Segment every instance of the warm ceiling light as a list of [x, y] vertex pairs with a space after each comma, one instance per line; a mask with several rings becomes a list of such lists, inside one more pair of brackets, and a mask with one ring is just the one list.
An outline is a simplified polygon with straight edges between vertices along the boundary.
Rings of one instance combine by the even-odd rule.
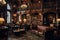
[[43, 14], [39, 13], [40, 16]]
[[20, 18], [19, 22], [23, 21], [21, 20]]
[[4, 21], [4, 18], [0, 18], [0, 21]]
[[26, 19], [22, 20], [25, 22], [28, 20]]
[[19, 22], [15, 23], [18, 24], [19, 24]]
[[40, 1], [37, 2], [40, 3]]
[[60, 21], [60, 17], [59, 19], [56, 20], [59, 21]]
[[30, 16], [30, 14], [27, 14], [27, 16]]
[[1, 1], [3, 0], [0, 0]]
[[28, 4], [29, 6], [29, 3]]
[[4, 0], [0, 0], [1, 5], [2, 4], [6, 4], [6, 1]]
[[50, 27], [54, 27], [54, 24], [50, 24]]
[[4, 18], [0, 18], [0, 24], [3, 24], [4, 20], [5, 22]]
[[17, 5], [13, 5], [14, 9], [16, 6]]
[[18, 14], [13, 14], [14, 17], [18, 16], [16, 15]]
[[6, 4], [6, 2], [7, 1], [3, 0], [3, 4]]
[[13, 22], [13, 19], [12, 20]]
[[2, 4], [2, 0], [0, 0], [0, 4]]
[[28, 7], [26, 6], [28, 5], [25, 4], [21, 5], [22, 10], [23, 9], [26, 9]]

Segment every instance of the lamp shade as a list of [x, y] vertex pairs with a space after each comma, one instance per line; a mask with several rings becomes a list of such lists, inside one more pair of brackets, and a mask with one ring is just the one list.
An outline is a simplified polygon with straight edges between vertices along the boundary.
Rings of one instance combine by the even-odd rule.
[[1, 24], [5, 21], [4, 18], [0, 18], [0, 24]]

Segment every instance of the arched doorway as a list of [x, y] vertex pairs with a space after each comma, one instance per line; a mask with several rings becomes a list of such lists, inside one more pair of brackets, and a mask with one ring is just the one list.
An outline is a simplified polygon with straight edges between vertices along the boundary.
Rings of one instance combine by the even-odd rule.
[[56, 13], [52, 12], [45, 12], [43, 15], [43, 25], [47, 26], [51, 26], [49, 25], [53, 23], [55, 24], [56, 18]]

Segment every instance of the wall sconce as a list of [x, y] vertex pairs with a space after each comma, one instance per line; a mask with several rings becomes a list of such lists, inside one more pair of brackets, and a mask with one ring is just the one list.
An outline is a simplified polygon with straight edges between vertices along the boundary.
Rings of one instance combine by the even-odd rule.
[[3, 24], [4, 20], [5, 22], [4, 18], [0, 18], [0, 24]]

